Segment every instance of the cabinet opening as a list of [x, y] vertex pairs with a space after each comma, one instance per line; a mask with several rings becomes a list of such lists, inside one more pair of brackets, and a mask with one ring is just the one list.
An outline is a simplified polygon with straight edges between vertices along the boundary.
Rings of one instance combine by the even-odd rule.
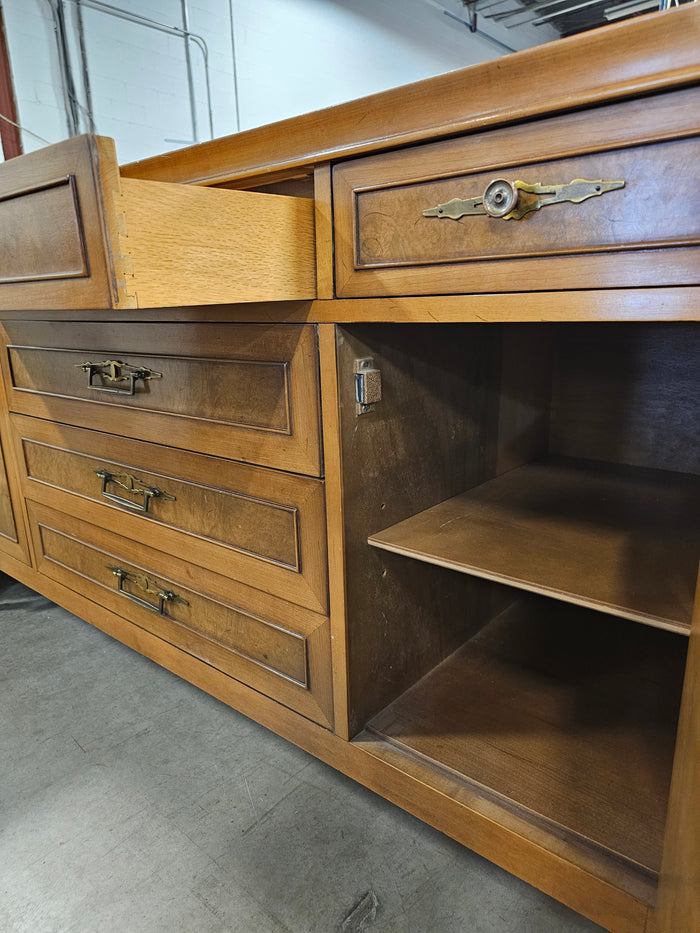
[[[700, 336], [691, 324], [606, 324], [546, 325], [365, 325], [340, 330], [338, 343], [345, 498], [350, 726], [357, 742], [455, 799], [497, 808], [500, 822], [651, 903], [660, 862], [681, 689], [700, 550], [700, 397], [694, 382], [700, 356]], [[357, 415], [350, 387], [353, 359], [371, 357], [382, 373], [382, 400], [368, 415]]]
[[612, 627], [604, 614], [573, 606], [561, 606], [543, 597], [525, 596], [517, 600], [369, 722], [360, 739], [378, 739], [415, 762], [432, 785], [445, 788], [455, 784], [490, 801], [527, 826], [525, 832], [553, 837], [559, 851], [606, 877], [622, 875], [631, 889], [651, 901], [660, 865], [687, 641], [670, 633], [621, 621]]
[[689, 630], [700, 549], [700, 477], [700, 394], [694, 381], [700, 357], [697, 328], [679, 325], [566, 325], [542, 330], [502, 329], [500, 344], [492, 431], [482, 428], [482, 443], [491, 443], [493, 462], [485, 471], [486, 481], [369, 536], [370, 545], [639, 621], [683, 632]]

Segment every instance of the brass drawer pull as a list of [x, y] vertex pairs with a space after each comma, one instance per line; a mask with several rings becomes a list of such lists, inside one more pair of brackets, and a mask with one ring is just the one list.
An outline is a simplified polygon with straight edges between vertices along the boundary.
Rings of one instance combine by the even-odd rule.
[[[138, 605], [165, 616], [165, 607], [168, 602], [177, 602], [184, 605], [189, 606], [188, 602], [170, 590], [164, 590], [160, 588], [145, 575], [126, 571], [122, 568], [107, 565], [107, 569], [117, 578], [117, 588], [120, 593]], [[157, 604], [152, 603], [147, 600], [124, 589], [124, 584], [128, 580], [146, 593], [157, 597]]]
[[[133, 476], [125, 473], [115, 474], [111, 473], [105, 469], [100, 469], [93, 471], [101, 480], [101, 495], [107, 500], [136, 511], [147, 513], [150, 499], [157, 498], [176, 501], [176, 497], [168, 494], [158, 487], [148, 486]], [[119, 495], [106, 491], [109, 483], [118, 485], [128, 492], [142, 496], [141, 501], [133, 501]]]
[[[459, 220], [462, 216], [477, 215], [486, 215], [507, 220], [514, 219], [519, 220], [531, 213], [551, 204], [566, 202], [579, 203], [591, 197], [599, 196], [606, 192], [624, 187], [625, 181], [611, 181], [576, 179], [567, 184], [553, 185], [545, 185], [541, 183], [529, 184], [519, 180], [512, 182], [505, 179], [494, 179], [486, 188], [483, 195], [464, 200], [456, 198], [432, 208], [423, 211], [423, 216]], [[539, 196], [527, 199], [521, 198], [521, 193]]]
[[[87, 362], [80, 364], [76, 364], [76, 368], [88, 373], [88, 389], [114, 394], [135, 395], [135, 384], [138, 379], [146, 380], [162, 378], [162, 374], [143, 367], [134, 367], [119, 360], [107, 360], [100, 363]], [[115, 383], [128, 382], [126, 387], [98, 385], [93, 383], [93, 379], [96, 374], [109, 382]]]

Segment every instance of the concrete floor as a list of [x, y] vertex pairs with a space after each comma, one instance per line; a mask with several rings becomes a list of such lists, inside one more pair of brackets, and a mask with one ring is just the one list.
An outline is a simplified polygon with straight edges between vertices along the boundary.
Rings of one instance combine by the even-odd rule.
[[12, 580], [0, 575], [0, 770], [0, 931], [17, 933], [336, 933], [593, 933], [597, 927], [120, 644]]

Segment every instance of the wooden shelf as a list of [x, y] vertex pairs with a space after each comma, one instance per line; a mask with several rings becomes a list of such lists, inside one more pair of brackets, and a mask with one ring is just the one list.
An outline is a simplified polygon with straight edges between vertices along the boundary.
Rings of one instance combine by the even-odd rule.
[[614, 623], [602, 614], [528, 595], [519, 600], [371, 721], [360, 739], [380, 739], [390, 757], [401, 750], [414, 764], [422, 762], [422, 779], [458, 798], [457, 780], [472, 798], [477, 787], [486, 801], [499, 801], [508, 814], [530, 827], [534, 838], [549, 845], [590, 866], [603, 878], [628, 877], [629, 887], [655, 883], [660, 866], [667, 803], [687, 641], [668, 633], [626, 622]]
[[369, 537], [369, 544], [383, 549], [643, 623], [683, 633], [689, 632], [700, 547], [700, 478], [685, 474], [554, 457], [522, 466]]

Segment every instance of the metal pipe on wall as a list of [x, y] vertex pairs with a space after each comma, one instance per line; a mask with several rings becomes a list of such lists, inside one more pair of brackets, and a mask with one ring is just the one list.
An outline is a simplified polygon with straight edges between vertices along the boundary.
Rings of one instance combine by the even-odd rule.
[[232, 61], [235, 112], [236, 124], [236, 131], [240, 132], [241, 128], [240, 111], [239, 92], [237, 68], [235, 36], [233, 10], [233, 0], [228, 0]]
[[62, 0], [47, 0], [54, 22], [54, 26], [63, 94], [68, 136], [74, 136], [80, 134], [79, 111], [73, 78], [66, 33], [64, 12]]
[[[183, 28], [162, 23], [144, 16], [99, 0], [64, 0], [71, 3], [95, 10], [125, 21], [184, 39], [188, 48], [191, 41], [199, 48], [203, 58], [210, 138], [214, 138], [212, 100], [209, 70], [209, 57], [207, 44], [203, 37], [195, 33], [190, 32], [188, 28]], [[188, 54], [186, 58], [186, 67], [188, 74], [188, 85], [190, 89], [190, 99], [192, 119], [192, 125], [194, 141], [198, 141], [197, 136], [196, 100], [194, 96], [194, 84], [191, 66], [191, 61]], [[189, 20], [189, 13], [185, 0], [182, 0], [183, 15]]]
[[93, 112], [91, 88], [87, 58], [83, 17], [81, 0], [75, 0], [79, 50], [81, 63], [81, 72], [85, 96], [86, 105], [83, 109], [88, 121], [88, 129], [90, 133], [95, 133], [95, 124]]
[[435, 0], [425, 0], [426, 3], [440, 11], [444, 15], [451, 19], [460, 23], [469, 29], [470, 32], [489, 42], [493, 45], [500, 49], [501, 52], [508, 54], [516, 51], [516, 48], [511, 47], [485, 32], [476, 26], [476, 19], [471, 23], [453, 13]]
[[192, 127], [193, 142], [197, 143], [199, 140], [197, 122], [197, 111], [191, 60], [189, 34], [190, 36], [189, 23], [189, 12], [187, 0], [181, 0], [181, 12], [184, 35], [184, 46], [187, 78]]
[[205, 85], [208, 104], [208, 110], [210, 138], [214, 138], [211, 86], [210, 83], [210, 75], [208, 47], [204, 39], [200, 36], [191, 32], [189, 35], [191, 41], [199, 47], [203, 57]]

